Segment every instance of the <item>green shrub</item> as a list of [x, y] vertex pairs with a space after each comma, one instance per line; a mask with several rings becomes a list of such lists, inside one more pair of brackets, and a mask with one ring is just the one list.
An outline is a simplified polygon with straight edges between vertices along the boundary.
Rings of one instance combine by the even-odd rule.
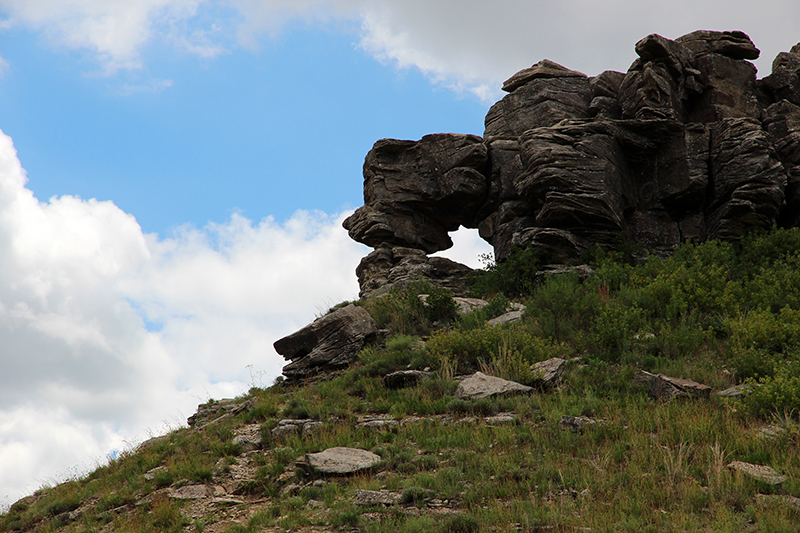
[[488, 302], [488, 305], [462, 316], [459, 322], [460, 328], [465, 330], [478, 328], [484, 325], [486, 321], [490, 320], [507, 312], [510, 307], [511, 303], [505, 295], [500, 293], [491, 297]]
[[763, 416], [777, 414], [787, 418], [797, 418], [800, 414], [800, 360], [780, 363], [772, 376], [767, 376], [754, 383], [759, 384], [745, 398], [747, 405], [756, 413]]
[[480, 531], [479, 523], [476, 518], [468, 515], [460, 514], [456, 514], [446, 519], [441, 528], [441, 533], [475, 533]]
[[475, 271], [470, 282], [470, 293], [474, 296], [484, 298], [490, 297], [502, 293], [509, 297], [525, 296], [531, 293], [537, 284], [537, 274], [541, 263], [541, 254], [537, 249], [530, 247], [523, 249], [515, 248], [504, 261], [494, 262], [488, 254], [480, 257], [486, 265], [485, 269]]
[[[362, 302], [363, 306], [369, 311], [379, 328], [386, 328], [396, 334], [416, 334], [428, 332], [436, 324], [444, 324], [457, 319], [457, 305], [447, 290], [433, 285], [429, 282], [419, 281], [411, 284], [403, 290], [395, 290], [385, 295]], [[424, 302], [420, 299], [420, 295], [427, 295]]]
[[501, 359], [503, 355], [514, 354], [529, 365], [553, 357], [565, 356], [570, 350], [564, 345], [534, 336], [521, 327], [512, 327], [506, 328], [490, 326], [480, 328], [466, 331], [452, 331], [435, 333], [427, 342], [427, 349], [430, 357], [439, 361], [442, 368], [449, 368], [458, 373], [468, 373], [480, 369], [481, 365], [487, 366]]

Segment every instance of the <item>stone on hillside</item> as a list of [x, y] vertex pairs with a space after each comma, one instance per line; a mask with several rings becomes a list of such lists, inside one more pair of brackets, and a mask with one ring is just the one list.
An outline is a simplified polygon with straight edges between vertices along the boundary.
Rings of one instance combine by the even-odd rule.
[[738, 461], [734, 461], [727, 465], [730, 469], [741, 473], [756, 479], [773, 485], [777, 485], [782, 483], [788, 479], [787, 476], [778, 474], [773, 468], [765, 465], [759, 465]]
[[486, 375], [480, 372], [476, 373], [460, 382], [455, 392], [456, 397], [462, 399], [479, 399], [493, 397], [532, 392], [534, 389], [525, 385], [515, 382], [492, 376]]
[[375, 322], [364, 308], [350, 304], [318, 319], [304, 328], [275, 342], [274, 346], [276, 351], [292, 362], [283, 368], [284, 375], [291, 379], [303, 378], [319, 372], [345, 367], [356, 358], [358, 353], [365, 344], [376, 336], [377, 330]]
[[782, 502], [788, 506], [793, 508], [800, 511], [800, 498], [788, 495], [783, 495], [771, 494], [767, 495], [763, 494], [756, 494], [756, 498], [759, 503], [766, 503], [772, 501]]
[[360, 449], [343, 447], [330, 448], [318, 453], [307, 453], [305, 456], [305, 462], [310, 468], [319, 473], [326, 474], [348, 474], [372, 468], [378, 464], [381, 460], [380, 456], [369, 451]]
[[281, 439], [293, 435], [310, 435], [324, 423], [320, 421], [304, 419], [282, 419], [271, 431], [272, 438]]
[[243, 453], [260, 449], [262, 445], [262, 437], [260, 429], [260, 424], [249, 424], [235, 428], [234, 433], [233, 444], [240, 446]]
[[212, 490], [206, 485], [198, 484], [196, 485], [187, 485], [176, 488], [170, 488], [167, 490], [167, 494], [170, 498], [182, 500], [194, 500], [207, 498], [213, 495]]
[[745, 383], [746, 384], [735, 385], [728, 388], [724, 390], [717, 392], [717, 396], [727, 398], [740, 398], [753, 389], [752, 385]]
[[462, 264], [443, 257], [428, 257], [424, 251], [412, 248], [382, 245], [362, 259], [356, 270], [360, 288], [359, 297], [368, 298], [379, 296], [393, 290], [402, 290], [412, 283], [422, 280], [449, 291], [456, 296], [467, 294], [468, 288], [467, 279], [472, 269]]
[[454, 299], [456, 303], [458, 314], [462, 316], [471, 312], [479, 310], [488, 305], [486, 300], [476, 298], [456, 297]]
[[634, 380], [644, 384], [648, 386], [650, 394], [656, 399], [668, 401], [674, 398], [681, 397], [687, 397], [705, 399], [710, 397], [711, 388], [707, 386], [688, 379], [676, 378], [660, 374], [652, 374], [648, 372], [640, 370], [634, 376]]
[[511, 310], [487, 321], [487, 324], [493, 326], [498, 326], [504, 324], [513, 323], [521, 321], [525, 311], [525, 305], [517, 303], [511, 303]]
[[430, 376], [430, 372], [426, 372], [417, 370], [406, 370], [404, 371], [397, 371], [384, 376], [383, 381], [385, 386], [390, 389], [397, 389], [415, 386], [420, 382]]
[[165, 466], [160, 466], [149, 470], [144, 474], [144, 478], [149, 481], [154, 480], [158, 474], [162, 472], [167, 473], [169, 469]]
[[369, 506], [384, 505], [388, 506], [400, 504], [402, 498], [401, 494], [395, 492], [366, 490], [362, 489], [357, 489], [354, 494], [354, 503], [358, 506]]
[[535, 363], [531, 368], [532, 372], [542, 375], [538, 380], [538, 385], [544, 387], [552, 387], [557, 385], [560, 381], [566, 368], [567, 362], [566, 360], [555, 357], [547, 360]]

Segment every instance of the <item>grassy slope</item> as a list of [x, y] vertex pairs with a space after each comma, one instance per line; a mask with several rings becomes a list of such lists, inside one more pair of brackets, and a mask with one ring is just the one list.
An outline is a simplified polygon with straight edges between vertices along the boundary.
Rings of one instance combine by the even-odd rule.
[[[483, 325], [491, 311], [455, 320], [447, 296], [434, 294], [431, 308], [418, 305], [417, 292], [431, 288], [415, 287], [384, 300], [362, 303], [392, 335], [380, 346], [367, 347], [349, 370], [312, 384], [282, 384], [250, 391], [253, 408], [202, 431], [183, 429], [126, 454], [84, 478], [40, 490], [37, 498], [17, 504], [0, 517], [0, 530], [81, 531], [452, 531], [682, 531], [798, 531], [800, 512], [781, 498], [756, 498], [757, 494], [800, 496], [800, 431], [795, 423], [800, 403], [800, 234], [792, 230], [748, 238], [741, 246], [716, 243], [683, 247], [672, 259], [630, 266], [619, 257], [594, 256], [596, 274], [583, 281], [569, 274], [538, 281], [527, 266], [536, 260], [524, 254], [489, 270], [475, 285], [499, 313], [508, 297], [528, 303], [524, 322], [498, 329]], [[245, 459], [232, 441], [236, 425], [260, 423], [265, 435], [283, 417], [308, 417], [324, 421], [323, 427], [312, 435], [271, 441], [251, 457], [258, 467], [241, 496], [248, 504], [210, 507], [192, 517], [187, 504], [165, 497], [164, 487], [214, 482]], [[453, 399], [453, 375], [478, 369], [525, 382], [532, 379], [529, 364], [557, 355], [571, 359], [562, 388], [499, 400], [469, 402]], [[743, 401], [722, 400], [657, 402], [631, 379], [635, 368], [693, 379], [719, 389], [748, 380], [763, 384]], [[373, 450], [384, 459], [375, 472], [313, 484], [315, 478], [294, 469], [294, 458], [333, 446], [352, 446]], [[477, 416], [477, 421], [450, 425], [435, 417], [386, 430], [356, 428], [357, 417], [375, 413], [403, 416]], [[433, 368], [436, 378], [411, 388], [391, 392], [380, 379], [389, 370], [427, 367]], [[732, 472], [725, 465], [735, 460], [772, 466], [790, 479], [776, 487]], [[403, 505], [358, 509], [352, 499], [355, 489], [388, 490], [403, 494]], [[563, 415], [584, 415], [604, 420], [579, 434], [558, 429]], [[515, 412], [516, 423], [491, 427], [482, 418], [498, 412]], [[785, 428], [777, 437], [766, 437], [761, 430], [769, 423]], [[142, 474], [162, 464], [168, 468], [149, 481]], [[79, 520], [67, 522], [64, 512], [82, 509]], [[294, 482], [295, 491], [281, 490]]]

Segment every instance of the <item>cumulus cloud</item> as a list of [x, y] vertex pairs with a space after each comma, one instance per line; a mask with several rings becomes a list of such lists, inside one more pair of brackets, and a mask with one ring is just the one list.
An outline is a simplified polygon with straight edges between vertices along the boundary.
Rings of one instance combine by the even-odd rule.
[[797, 40], [794, 23], [800, 16], [800, 4], [790, 0], [763, 0], [756, 9], [746, 0], [677, 0], [670, 3], [636, 0], [615, 0], [599, 3], [593, 0], [473, 2], [450, 0], [183, 0], [0, 0], [0, 11], [8, 15], [0, 29], [17, 25], [43, 32], [54, 45], [93, 52], [107, 71], [142, 67], [142, 49], [159, 38], [186, 52], [208, 58], [228, 52], [237, 44], [256, 48], [261, 35], [278, 35], [288, 23], [297, 20], [313, 23], [348, 20], [359, 31], [360, 47], [375, 58], [401, 68], [417, 68], [437, 83], [490, 100], [498, 97], [500, 83], [515, 72], [545, 57], [593, 76], [606, 69], [626, 70], [635, 57], [633, 46], [637, 40], [654, 31], [672, 39], [695, 29], [739, 29], [748, 33], [764, 53], [757, 63], [764, 76], [777, 52], [789, 49]]
[[0, 132], [0, 311], [0, 341], [3, 372], [0, 376], [0, 499], [12, 500], [68, 473], [70, 464], [90, 468], [107, 453], [148, 436], [148, 432], [182, 424], [200, 402], [215, 398], [236, 396], [254, 385], [269, 385], [285, 362], [273, 351], [272, 342], [306, 324], [330, 305], [357, 296], [358, 289], [354, 269], [367, 250], [349, 239], [340, 222], [349, 212], [336, 215], [299, 211], [283, 224], [269, 218], [256, 223], [234, 214], [228, 222], [200, 228], [184, 226], [165, 238], [143, 233], [135, 219], [112, 203], [65, 196], [41, 203], [25, 185], [27, 179], [10, 137]]

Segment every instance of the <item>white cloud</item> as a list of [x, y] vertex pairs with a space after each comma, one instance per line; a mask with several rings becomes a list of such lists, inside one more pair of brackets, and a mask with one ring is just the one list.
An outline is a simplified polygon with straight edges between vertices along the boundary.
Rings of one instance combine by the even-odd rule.
[[57, 46], [92, 52], [108, 72], [142, 67], [142, 49], [159, 39], [196, 56], [211, 58], [229, 52], [238, 44], [256, 48], [261, 34], [277, 36], [286, 25], [295, 20], [315, 23], [345, 20], [360, 27], [360, 47], [368, 53], [399, 68], [418, 68], [436, 83], [473, 94], [488, 102], [498, 97], [501, 82], [515, 72], [545, 57], [593, 76], [606, 69], [626, 70], [635, 57], [633, 46], [637, 40], [654, 31], [672, 39], [696, 29], [741, 29], [750, 35], [763, 52], [757, 63], [763, 75], [768, 74], [772, 60], [778, 52], [787, 50], [798, 40], [795, 21], [800, 17], [800, 4], [791, 0], [763, 0], [756, 9], [746, 0], [677, 0], [670, 3], [636, 0], [612, 0], [600, 3], [594, 0], [471, 2], [447, 0], [0, 0], [0, 11], [7, 15], [0, 29], [17, 25], [43, 32]]
[[256, 224], [236, 214], [226, 224], [212, 224], [202, 229], [182, 227], [166, 238], [143, 234], [135, 219], [111, 203], [65, 196], [41, 203], [25, 185], [27, 179], [9, 136], [0, 132], [0, 301], [0, 500], [12, 500], [70, 472], [72, 464], [88, 468], [127, 440], [145, 439], [148, 430], [182, 424], [199, 403], [211, 397], [230, 397], [246, 391], [255, 377], [269, 385], [285, 362], [272, 348], [273, 341], [313, 321], [315, 311], [358, 294], [354, 269], [367, 249], [350, 240], [340, 223], [349, 212], [335, 216], [300, 211], [282, 225], [269, 218]]

